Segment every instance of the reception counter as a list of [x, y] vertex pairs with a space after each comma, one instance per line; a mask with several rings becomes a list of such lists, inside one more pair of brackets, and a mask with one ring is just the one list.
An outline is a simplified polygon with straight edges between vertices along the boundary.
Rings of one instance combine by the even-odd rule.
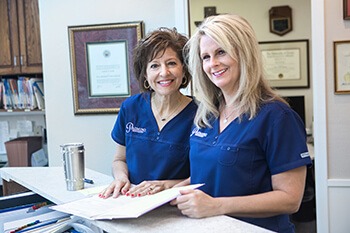
[[[154, 233], [161, 232], [215, 232], [260, 233], [272, 232], [267, 230], [224, 215], [199, 219], [192, 219], [182, 215], [176, 207], [166, 204], [136, 219], [125, 219], [105, 220], [91, 221], [92, 224], [107, 232], [131, 232], [135, 233], [142, 232], [150, 232]], [[94, 184], [85, 184], [85, 191], [67, 191], [64, 179], [63, 167], [21, 167], [19, 168], [1, 168], [0, 172], [2, 179], [8, 182], [12, 181], [24, 187], [57, 204], [60, 204], [80, 199], [86, 197], [87, 191], [97, 187], [108, 185], [113, 179], [112, 177], [89, 169], [85, 170], [86, 178], [94, 180]]]

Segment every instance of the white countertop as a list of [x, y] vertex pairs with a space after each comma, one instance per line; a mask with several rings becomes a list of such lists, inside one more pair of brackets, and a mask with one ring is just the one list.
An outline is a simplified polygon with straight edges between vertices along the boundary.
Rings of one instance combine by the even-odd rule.
[[[251, 233], [263, 233], [272, 232], [267, 230], [224, 215], [199, 219], [194, 219], [184, 216], [176, 207], [166, 204], [136, 219], [124, 219], [106, 220], [92, 221], [93, 224], [107, 232], [118, 233], [129, 233], [150, 232], [154, 233], [175, 232], [182, 232], [180, 233], [193, 232], [209, 233], [218, 232]], [[67, 191], [64, 179], [63, 167], [21, 167], [19, 168], [7, 167], [5, 168], [0, 168], [0, 173], [2, 178], [8, 181], [12, 180], [53, 202], [59, 204], [79, 199], [85, 197], [80, 191]], [[85, 184], [85, 188], [103, 186], [109, 184], [113, 179], [112, 177], [89, 169], [85, 169], [86, 178], [94, 180], [94, 184]]]
[[[67, 191], [66, 186], [63, 167], [8, 167], [4, 168], [0, 168], [0, 172], [2, 179], [8, 181], [12, 180], [21, 185], [34, 192], [55, 203], [56, 204], [60, 204], [80, 199], [86, 197], [81, 192], [77, 191]], [[113, 180], [113, 178], [104, 174], [85, 168], [85, 177], [94, 181], [94, 184], [85, 183], [83, 188], [90, 188], [107, 185]]]

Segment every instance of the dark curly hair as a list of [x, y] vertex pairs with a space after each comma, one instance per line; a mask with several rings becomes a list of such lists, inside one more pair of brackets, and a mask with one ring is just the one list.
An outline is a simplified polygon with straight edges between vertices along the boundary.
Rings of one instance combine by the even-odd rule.
[[153, 90], [147, 89], [144, 86], [144, 81], [146, 80], [146, 76], [147, 64], [155, 58], [159, 54], [164, 54], [167, 48], [171, 48], [175, 51], [183, 66], [184, 71], [185, 75], [183, 76], [188, 79], [183, 85], [182, 83], [179, 89], [187, 87], [192, 77], [189, 72], [187, 66], [184, 61], [183, 54], [183, 49], [188, 40], [187, 37], [177, 32], [176, 28], [171, 29], [164, 27], [160, 27], [160, 28], [149, 33], [142, 39], [138, 43], [134, 50], [133, 59], [133, 68], [135, 76], [138, 81], [139, 87], [141, 92], [153, 92]]

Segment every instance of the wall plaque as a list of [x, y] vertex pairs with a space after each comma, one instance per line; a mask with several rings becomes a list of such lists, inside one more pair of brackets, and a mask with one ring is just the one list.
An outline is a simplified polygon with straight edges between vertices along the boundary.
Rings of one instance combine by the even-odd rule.
[[280, 6], [276, 7], [272, 7], [269, 11], [270, 28], [270, 32], [282, 36], [291, 31], [292, 31], [292, 9], [288, 6]]

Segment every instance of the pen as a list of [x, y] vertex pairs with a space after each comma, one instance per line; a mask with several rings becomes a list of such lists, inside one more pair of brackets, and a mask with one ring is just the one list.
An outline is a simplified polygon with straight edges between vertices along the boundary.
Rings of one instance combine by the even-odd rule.
[[18, 232], [22, 230], [27, 227], [32, 226], [36, 224], [40, 223], [40, 221], [38, 220], [34, 221], [36, 222], [29, 223], [16, 229], [16, 230], [9, 232], [12, 233]]
[[85, 178], [84, 181], [85, 182], [90, 184], [94, 184], [94, 181], [90, 179]]
[[33, 212], [38, 209], [42, 207], [46, 206], [51, 203], [48, 202], [43, 202], [32, 206], [28, 209], [27, 213]]

